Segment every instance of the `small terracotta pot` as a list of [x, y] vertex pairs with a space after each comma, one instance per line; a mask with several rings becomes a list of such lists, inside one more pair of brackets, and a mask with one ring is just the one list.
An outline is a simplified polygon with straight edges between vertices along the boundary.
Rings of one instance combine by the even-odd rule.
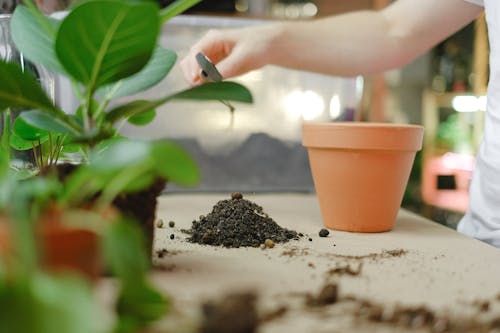
[[[94, 232], [88, 229], [83, 228], [66, 226], [62, 223], [63, 213], [55, 206], [48, 209], [38, 222], [38, 227], [35, 233], [40, 253], [40, 264], [43, 269], [53, 272], [62, 272], [69, 271], [80, 275], [86, 278], [90, 281], [97, 281], [101, 275], [102, 270], [100, 240], [99, 236]], [[13, 247], [11, 225], [13, 223], [3, 216], [0, 216], [0, 257], [8, 263], [13, 253]]]
[[332, 123], [303, 123], [302, 136], [303, 145], [307, 148], [314, 182], [319, 202], [324, 225], [332, 229], [355, 232], [384, 232], [392, 229], [402, 200], [416, 152], [422, 148], [423, 127], [414, 125], [403, 125], [376, 123], [353, 123], [336, 122]]

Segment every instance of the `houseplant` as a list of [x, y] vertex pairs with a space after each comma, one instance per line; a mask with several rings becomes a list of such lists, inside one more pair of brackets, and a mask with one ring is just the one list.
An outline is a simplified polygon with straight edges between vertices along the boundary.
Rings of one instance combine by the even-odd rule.
[[[196, 183], [199, 177], [196, 165], [182, 149], [169, 142], [139, 142], [120, 137], [115, 125], [124, 120], [141, 125], [153, 120], [156, 107], [173, 99], [222, 100], [250, 102], [252, 97], [244, 87], [231, 82], [211, 83], [148, 101], [136, 101], [116, 106], [110, 106], [114, 98], [135, 93], [154, 85], [167, 75], [175, 61], [175, 54], [156, 45], [161, 24], [198, 1], [194, 0], [181, 0], [162, 10], [152, 3], [100, 0], [78, 3], [61, 22], [42, 15], [31, 1], [17, 7], [12, 20], [12, 31], [17, 47], [33, 62], [71, 79], [82, 104], [74, 115], [56, 106], [40, 87], [34, 76], [23, 71], [15, 64], [0, 62], [0, 108], [8, 119], [10, 110], [24, 110], [16, 119], [12, 128], [5, 128], [2, 140], [0, 186], [0, 196], [5, 204], [0, 211], [6, 217], [9, 243], [6, 248], [0, 268], [0, 331], [17, 332], [106, 332], [110, 328], [96, 327], [97, 308], [88, 285], [79, 277], [55, 274], [45, 266], [36, 246], [43, 241], [37, 226], [47, 224], [39, 219], [55, 204], [63, 216], [57, 223], [62, 227], [88, 229], [100, 236], [104, 259], [121, 283], [120, 293], [116, 302], [117, 322], [111, 326], [114, 332], [135, 332], [168, 311], [168, 301], [151, 286], [146, 277], [148, 262], [141, 235], [135, 226], [122, 216], [102, 217], [99, 213], [111, 203], [119, 193], [141, 191], [159, 178], [187, 185]], [[9, 170], [7, 142], [14, 147], [34, 150], [39, 169], [60, 165], [59, 158], [67, 153], [76, 165], [64, 180], [49, 172], [46, 177], [31, 177], [23, 170]]]
[[[33, 149], [39, 168], [44, 168], [53, 164], [58, 165], [59, 158], [66, 152], [70, 153], [75, 163], [86, 163], [91, 151], [108, 139], [119, 136], [117, 129], [120, 122], [127, 121], [137, 125], [144, 125], [155, 119], [156, 107], [175, 99], [215, 100], [251, 102], [252, 96], [245, 87], [233, 82], [208, 83], [172, 94], [162, 96], [155, 100], [137, 100], [116, 106], [110, 103], [116, 98], [139, 92], [156, 84], [168, 74], [176, 59], [175, 53], [157, 45], [161, 24], [200, 0], [180, 0], [163, 9], [151, 2], [132, 2], [113, 0], [96, 0], [83, 2], [75, 6], [62, 21], [44, 16], [31, 1], [27, 1], [25, 6], [17, 6], [12, 18], [12, 36], [19, 50], [34, 63], [44, 66], [51, 71], [69, 77], [80, 100], [80, 106], [75, 114], [68, 113], [54, 105], [32, 76], [13, 64], [0, 62], [0, 76], [10, 79], [0, 82], [0, 109], [12, 108], [24, 110], [14, 123], [11, 144], [18, 149]], [[152, 232], [155, 203], [152, 213], [145, 217], [139, 213], [130, 215], [141, 217], [147, 231]], [[171, 175], [163, 175], [152, 196], [154, 200], [162, 189], [163, 178], [176, 181]], [[164, 157], [171, 165], [170, 171], [177, 172], [175, 159], [168, 156]], [[147, 195], [142, 193], [133, 197], [137, 201]], [[197, 174], [191, 178], [190, 184], [196, 183]], [[130, 204], [116, 204], [123, 208]]]
[[[168, 309], [167, 299], [152, 287], [146, 278], [148, 262], [141, 234], [136, 226], [117, 215], [103, 217], [96, 213], [99, 209], [83, 210], [72, 205], [98, 190], [110, 193], [122, 190], [128, 186], [139, 186], [145, 173], [153, 173], [157, 168], [154, 161], [149, 159], [146, 145], [135, 150], [129, 146], [136, 143], [125, 141], [112, 143], [108, 146], [109, 154], [116, 156], [126, 148], [127, 156], [141, 154], [145, 160], [127, 163], [126, 172], [116, 175], [123, 180], [118, 183], [110, 175], [116, 167], [104, 162], [102, 156], [92, 156], [90, 163], [77, 168], [76, 172], [70, 176], [65, 186], [55, 177], [33, 177], [22, 181], [16, 180], [14, 172], [9, 166], [10, 151], [8, 146], [9, 124], [7, 120], [0, 142], [0, 332], [33, 332], [37, 333], [66, 332], [135, 332], [166, 313]], [[70, 256], [94, 256], [98, 238], [104, 259], [120, 283], [120, 291], [116, 301], [116, 322], [108, 322], [102, 317], [89, 285], [82, 277], [88, 276], [87, 265], [78, 268], [79, 260], [65, 261]], [[99, 197], [99, 206], [109, 206], [111, 194]], [[68, 239], [84, 246], [83, 248], [57, 240]], [[75, 190], [75, 186], [88, 183], [83, 192]], [[55, 219], [47, 222], [48, 214]], [[90, 236], [91, 242], [85, 242]]]

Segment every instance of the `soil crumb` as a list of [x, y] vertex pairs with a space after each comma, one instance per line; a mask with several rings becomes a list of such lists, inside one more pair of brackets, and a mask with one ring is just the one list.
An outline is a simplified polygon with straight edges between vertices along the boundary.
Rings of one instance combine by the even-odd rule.
[[338, 285], [333, 283], [328, 283], [323, 286], [318, 295], [307, 294], [305, 302], [307, 306], [312, 307], [319, 307], [333, 304], [337, 302], [338, 298]]
[[286, 305], [281, 305], [276, 308], [276, 309], [266, 312], [260, 316], [260, 322], [263, 323], [271, 322], [279, 319], [286, 315], [286, 314], [289, 310], [289, 307]]
[[344, 275], [357, 276], [361, 274], [362, 270], [363, 263], [361, 262], [357, 262], [357, 264], [346, 262], [341, 262], [339, 263], [335, 263], [335, 266], [327, 271], [326, 274], [328, 277], [335, 276], [340, 276]]
[[207, 302], [202, 305], [203, 315], [203, 319], [200, 328], [200, 333], [255, 333], [259, 324], [259, 320], [256, 308], [257, 294], [250, 292], [240, 293], [230, 294], [217, 301], [213, 301]]
[[219, 201], [208, 215], [204, 216], [200, 216], [199, 220], [193, 221], [191, 229], [183, 231], [191, 236], [187, 239], [189, 242], [216, 246], [224, 246], [229, 248], [248, 247], [258, 247], [266, 242], [266, 240], [276, 243], [284, 243], [294, 239], [299, 239], [298, 233], [281, 227], [271, 218], [264, 212], [262, 207], [248, 200], [244, 199], [241, 193], [232, 193], [231, 199]]

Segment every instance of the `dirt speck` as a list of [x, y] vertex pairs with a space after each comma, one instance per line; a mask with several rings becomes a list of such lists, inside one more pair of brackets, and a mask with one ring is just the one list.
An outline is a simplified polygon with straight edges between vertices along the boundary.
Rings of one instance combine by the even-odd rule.
[[328, 237], [329, 233], [330, 233], [329, 230], [328, 230], [324, 228], [320, 230], [318, 234], [319, 234], [319, 237]]
[[306, 306], [313, 307], [318, 307], [322, 306], [329, 305], [336, 303], [338, 299], [338, 288], [337, 284], [329, 283], [330, 284], [325, 284], [317, 295], [309, 295], [311, 294], [306, 295]]
[[239, 293], [229, 294], [216, 301], [211, 301], [207, 302], [202, 305], [203, 317], [200, 329], [200, 333], [255, 333], [259, 324], [259, 320], [256, 309], [257, 297], [255, 293], [249, 292], [244, 293]]

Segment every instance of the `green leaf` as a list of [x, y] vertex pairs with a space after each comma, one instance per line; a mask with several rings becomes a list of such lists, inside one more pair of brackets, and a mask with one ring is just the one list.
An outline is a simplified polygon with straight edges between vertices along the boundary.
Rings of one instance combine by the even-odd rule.
[[28, 122], [24, 118], [22, 114], [16, 118], [14, 122], [13, 129], [13, 133], [21, 139], [29, 141], [34, 141], [43, 140], [48, 137], [48, 131], [41, 129], [35, 125], [35, 126]]
[[36, 323], [35, 327], [37, 332], [51, 333], [62, 332], [82, 333], [95, 332], [103, 332], [103, 318], [91, 289], [86, 282], [80, 278], [65, 276], [53, 276], [37, 274], [30, 279], [32, 284], [31, 289], [32, 295], [34, 302], [34, 317], [29, 319]]
[[148, 62], [156, 46], [156, 41], [159, 31], [158, 6], [151, 2], [130, 3], [121, 1], [103, 0], [84, 2], [73, 9], [64, 20], [59, 29], [56, 39], [56, 54], [66, 70], [75, 80], [84, 84], [93, 93], [98, 87], [123, 79], [141, 70]]
[[108, 99], [126, 96], [140, 92], [155, 85], [168, 75], [175, 63], [177, 58], [175, 52], [163, 48], [158, 45], [151, 59], [145, 67], [139, 72], [110, 86], [105, 87], [107, 97]]
[[11, 25], [12, 37], [19, 51], [28, 59], [34, 63], [39, 64], [51, 71], [62, 73], [65, 72], [62, 66], [57, 59], [54, 48], [56, 32], [59, 26], [60, 21], [53, 19], [42, 14], [41, 12], [19, 5], [14, 12], [11, 21]]
[[[123, 286], [117, 302], [117, 312], [119, 317], [119, 321], [117, 324], [121, 327], [126, 326], [125, 330], [132, 329], [130, 332], [134, 332], [139, 331], [150, 323], [162, 317], [169, 310], [169, 304], [163, 295], [157, 290], [145, 282], [134, 281], [133, 284]], [[123, 332], [119, 329], [114, 331], [117, 332]]]
[[21, 119], [28, 124], [43, 130], [61, 134], [77, 134], [78, 132], [72, 128], [70, 124], [63, 120], [38, 110], [23, 112], [17, 119]]
[[137, 126], [142, 126], [146, 125], [150, 123], [155, 119], [156, 115], [156, 111], [154, 110], [150, 110], [139, 114], [137, 114], [128, 118], [128, 122]]
[[176, 99], [205, 100], [216, 100], [235, 101], [247, 103], [252, 103], [253, 99], [251, 94], [248, 89], [238, 83], [230, 82], [212, 82], [191, 88], [155, 101], [147, 101], [137, 100], [117, 107], [109, 111], [106, 115], [105, 120], [113, 124], [121, 119], [129, 117], [146, 112], [159, 106], [171, 100]]
[[[11, 147], [16, 150], [21, 151], [28, 150], [33, 148], [33, 145], [38, 146], [38, 141], [34, 142], [36, 141], [26, 140], [21, 138], [17, 135], [15, 133], [11, 135], [10, 140], [10, 147]], [[41, 140], [42, 143], [48, 140], [48, 136], [47, 136], [42, 139]]]
[[196, 4], [202, 1], [203, 0], [177, 0], [171, 4], [160, 11], [161, 22], [162, 24], [166, 22], [172, 18], [180, 14], [186, 10], [190, 8]]
[[252, 103], [253, 101], [252, 95], [248, 89], [238, 83], [225, 81], [227, 82], [211, 82], [200, 85], [172, 95], [171, 98], [176, 99], [201, 100], [217, 100], [234, 101], [248, 103]]
[[115, 221], [114, 223], [110, 223], [104, 235], [104, 253], [112, 271], [119, 277], [124, 284], [133, 286], [135, 282], [139, 284], [143, 281], [149, 267], [146, 252], [146, 247], [143, 235], [141, 231], [136, 224], [125, 221]]
[[169, 181], [179, 184], [179, 185], [190, 186], [196, 185], [200, 179], [200, 174], [196, 163], [183, 148], [173, 142], [165, 141], [161, 141], [156, 143], [155, 141], [152, 152], [152, 157], [155, 160], [154, 165], [156, 166], [157, 172]]
[[109, 122], [109, 123], [113, 124], [120, 120], [120, 119], [132, 117], [151, 110], [162, 104], [157, 101], [136, 100], [131, 102], [117, 107], [108, 112], [105, 117], [105, 121]]
[[147, 142], [123, 140], [119, 140], [108, 146], [105, 150], [92, 154], [90, 158], [90, 166], [97, 171], [103, 171], [116, 172], [141, 164], [150, 160], [151, 150], [151, 145]]
[[0, 61], [0, 110], [8, 108], [29, 109], [27, 110], [36, 109], [44, 110], [51, 113], [55, 113], [59, 112], [52, 103], [50, 98], [45, 93], [36, 79], [32, 75], [27, 72], [23, 72], [17, 64]]
[[1, 135], [0, 146], [0, 152], [5, 155], [8, 155], [9, 160], [10, 158], [10, 145], [9, 143], [11, 134], [11, 115], [10, 110], [6, 112], [0, 115], [0, 116], [3, 122], [3, 126]]

